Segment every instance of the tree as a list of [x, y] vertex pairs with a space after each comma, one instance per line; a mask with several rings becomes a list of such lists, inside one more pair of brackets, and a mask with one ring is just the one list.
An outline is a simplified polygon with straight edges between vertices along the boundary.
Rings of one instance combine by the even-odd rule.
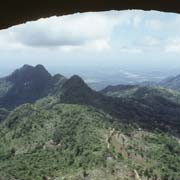
[[59, 144], [62, 140], [62, 134], [60, 130], [61, 129], [56, 129], [53, 134], [53, 139], [54, 143]]

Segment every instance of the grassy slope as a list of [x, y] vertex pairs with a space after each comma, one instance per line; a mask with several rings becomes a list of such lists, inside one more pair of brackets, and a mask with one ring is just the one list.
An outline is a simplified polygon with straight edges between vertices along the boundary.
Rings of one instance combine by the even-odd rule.
[[0, 123], [2, 121], [8, 116], [9, 112], [9, 111], [4, 108], [0, 108]]
[[[92, 179], [134, 179], [134, 175], [133, 170], [137, 170], [140, 176], [144, 179], [148, 177], [157, 177], [170, 180], [180, 178], [180, 147], [179, 140], [169, 135], [156, 132], [149, 132], [138, 129], [129, 125], [123, 125], [113, 119], [108, 115], [100, 111], [90, 107], [79, 105], [60, 104], [55, 98], [50, 97], [40, 100], [34, 105], [28, 104], [21, 106], [14, 110], [0, 126], [0, 179], [5, 180], [9, 179], [28, 180], [41, 180], [44, 175], [53, 178], [57, 177], [61, 179], [65, 178], [70, 179], [82, 179], [84, 175]], [[110, 137], [110, 129], [117, 129]], [[107, 148], [107, 138], [109, 136], [110, 148]]]
[[152, 96], [160, 96], [167, 99], [177, 103], [180, 103], [180, 92], [174, 90], [161, 87], [146, 87], [130, 86], [129, 88], [125, 88], [117, 89], [119, 88], [115, 86], [115, 87], [110, 88], [103, 91], [101, 92], [104, 94], [108, 96], [117, 97], [134, 98], [144, 98]]

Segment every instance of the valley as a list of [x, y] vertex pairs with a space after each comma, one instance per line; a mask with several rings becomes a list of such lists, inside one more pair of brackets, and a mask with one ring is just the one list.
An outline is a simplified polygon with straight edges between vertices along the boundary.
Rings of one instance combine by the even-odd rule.
[[52, 75], [41, 65], [34, 66], [24, 65], [23, 67], [15, 71], [8, 76], [0, 79], [0, 179], [5, 180], [81, 180], [87, 179], [90, 180], [111, 180], [132, 180], [156, 180], [160, 179], [165, 180], [178, 180], [180, 175], [180, 92], [175, 90], [160, 86], [128, 85], [109, 86], [101, 91], [92, 90], [84, 81], [81, 77], [77, 75], [67, 78], [60, 74]]

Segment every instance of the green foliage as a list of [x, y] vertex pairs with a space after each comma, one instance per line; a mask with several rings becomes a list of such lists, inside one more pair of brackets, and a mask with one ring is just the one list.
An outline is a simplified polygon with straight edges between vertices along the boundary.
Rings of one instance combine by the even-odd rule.
[[[135, 168], [141, 177], [158, 178], [171, 180], [180, 178], [180, 147], [179, 140], [171, 135], [159, 132], [150, 132], [142, 130], [135, 124], [127, 124], [121, 123], [104, 112], [91, 107], [79, 105], [62, 104], [55, 98], [51, 97], [47, 97], [33, 104], [27, 104], [19, 107], [12, 112], [0, 125], [0, 178], [4, 180], [18, 179], [21, 180], [42, 180], [43, 176], [51, 177], [52, 179], [56, 177], [70, 179], [69, 176], [73, 176], [75, 180], [78, 177], [87, 177], [91, 179], [97, 177], [100, 179], [117, 179], [119, 175], [133, 179], [132, 174]], [[116, 132], [120, 132], [125, 138], [122, 143], [125, 152], [120, 152], [118, 146], [114, 145], [112, 140], [110, 140], [110, 149], [107, 148], [106, 138], [108, 137], [112, 128], [115, 128]]]
[[104, 113], [95, 112], [93, 108], [89, 108], [84, 106], [59, 104], [53, 98], [49, 97], [49, 105], [51, 109], [42, 101], [48, 101], [46, 99], [39, 101], [34, 105], [27, 104], [20, 107], [13, 111], [6, 120], [2, 123], [1, 128], [2, 128], [0, 140], [0, 171], [18, 179], [23, 177], [23, 180], [30, 179], [41, 179], [43, 175], [53, 176], [57, 174], [57, 172], [61, 171], [65, 173], [69, 169], [89, 168], [101, 165], [105, 158], [102, 153], [106, 147], [104, 137], [99, 132], [104, 125], [109, 123], [109, 120]]
[[56, 128], [53, 134], [52, 141], [53, 139], [53, 143], [54, 142], [57, 144], [59, 144], [62, 140], [63, 137], [61, 131], [57, 128]]
[[8, 116], [9, 112], [9, 111], [4, 108], [0, 108], [0, 123], [2, 121]]

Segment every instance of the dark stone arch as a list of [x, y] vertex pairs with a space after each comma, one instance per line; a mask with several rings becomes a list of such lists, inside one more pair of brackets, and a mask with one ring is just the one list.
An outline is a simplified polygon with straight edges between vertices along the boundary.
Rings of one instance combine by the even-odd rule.
[[57, 15], [57, 16], [70, 14], [78, 12], [98, 11], [117, 10], [137, 9], [148, 10], [156, 10], [160, 11], [169, 12], [180, 13], [180, 0], [3, 0], [0, 4], [0, 29], [7, 28], [14, 25], [23, 23], [27, 21], [36, 20], [43, 17], [47, 17]]

